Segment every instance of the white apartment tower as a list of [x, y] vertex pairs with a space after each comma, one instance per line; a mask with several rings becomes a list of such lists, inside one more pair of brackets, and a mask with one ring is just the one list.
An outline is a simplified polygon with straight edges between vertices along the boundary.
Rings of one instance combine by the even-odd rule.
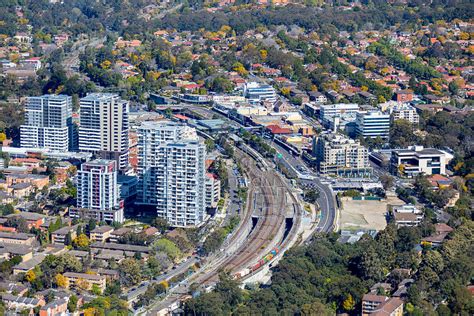
[[127, 101], [121, 100], [119, 96], [115, 94], [105, 93], [93, 93], [88, 95], [80, 100], [80, 116], [79, 139], [79, 151], [92, 152], [104, 159], [109, 159], [117, 161], [118, 170], [123, 171], [128, 168], [129, 146], [129, 141], [128, 137], [129, 127], [128, 115], [129, 113], [129, 105]]
[[99, 159], [82, 164], [77, 176], [77, 208], [70, 209], [70, 216], [78, 218], [92, 218], [98, 221], [115, 222], [124, 222], [123, 209], [123, 202], [120, 198], [120, 190], [117, 181], [117, 174], [116, 161]]
[[138, 172], [139, 182], [137, 190], [137, 203], [156, 207], [157, 215], [167, 220], [169, 224], [173, 226], [182, 227], [198, 225], [203, 219], [206, 207], [205, 194], [205, 147], [203, 143], [199, 142], [195, 129], [176, 123], [166, 121], [164, 122], [145, 122], [138, 129]]
[[45, 95], [36, 97], [28, 97], [26, 102], [25, 115], [25, 122], [20, 129], [20, 146], [24, 148], [45, 148], [57, 151], [65, 152], [71, 150], [72, 141], [69, 140], [73, 138], [72, 113], [72, 97], [64, 95]]

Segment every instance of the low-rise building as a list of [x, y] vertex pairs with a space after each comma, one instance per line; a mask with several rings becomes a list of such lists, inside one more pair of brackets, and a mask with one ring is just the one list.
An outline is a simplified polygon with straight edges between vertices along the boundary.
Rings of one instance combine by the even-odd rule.
[[412, 90], [408, 90], [408, 89], [406, 90], [401, 90], [395, 91], [395, 100], [398, 102], [409, 102], [413, 100], [413, 98], [414, 94]]
[[375, 309], [371, 315], [376, 316], [402, 316], [403, 314], [403, 306], [404, 304], [402, 300], [398, 298], [392, 297], [387, 300], [381, 304]]
[[387, 300], [388, 300], [388, 297], [381, 295], [369, 294], [365, 294], [362, 299], [362, 314], [363, 316], [370, 315], [383, 303]]
[[212, 208], [216, 208], [218, 202], [220, 198], [221, 190], [220, 182], [215, 175], [208, 173], [207, 175], [206, 173], [205, 185], [206, 203], [206, 207]]
[[45, 305], [45, 301], [41, 299], [32, 298], [20, 296], [15, 295], [6, 293], [7, 294], [2, 294], [2, 301], [6, 307], [7, 309], [16, 310], [21, 310], [32, 309], [39, 306], [43, 306]]
[[23, 284], [22, 283], [18, 283], [6, 281], [4, 282], [0, 282], [0, 292], [12, 294], [15, 293], [16, 295], [23, 296], [28, 292], [29, 288]]
[[310, 101], [313, 101], [317, 103], [322, 104], [326, 103], [328, 101], [326, 96], [323, 93], [319, 92], [308, 92]]
[[23, 233], [16, 233], [0, 232], [0, 243], [11, 244], [32, 245], [36, 239], [35, 240], [35, 235], [31, 234]]
[[419, 122], [419, 116], [416, 109], [412, 106], [408, 104], [402, 103], [403, 104], [398, 104], [394, 106], [391, 110], [392, 120], [394, 121], [403, 119], [413, 124], [418, 124]]
[[422, 244], [431, 246], [432, 247], [437, 247], [441, 246], [444, 241], [449, 233], [450, 233], [454, 230], [449, 225], [442, 223], [437, 223], [439, 224], [435, 224], [435, 233], [430, 236], [426, 237], [422, 239]]
[[275, 102], [277, 98], [275, 90], [271, 85], [261, 84], [257, 82], [249, 82], [244, 85], [243, 93], [245, 97], [249, 99], [249, 102], [254, 104], [259, 103], [262, 101], [266, 101]]
[[30, 184], [40, 190], [45, 186], [49, 185], [49, 177], [45, 175], [31, 174], [16, 173], [12, 173], [10, 174], [6, 174], [5, 177], [5, 183], [7, 187], [13, 186], [13, 185], [22, 183], [26, 183]]
[[335, 117], [343, 115], [354, 114], [358, 113], [360, 109], [359, 105], [354, 103], [352, 104], [339, 103], [339, 104], [320, 105], [319, 110], [320, 119], [323, 121], [327, 120], [330, 117]]
[[41, 225], [45, 224], [45, 215], [37, 213], [29, 212], [19, 212], [21, 213], [10, 214], [6, 216], [7, 219], [12, 218], [22, 218], [26, 220], [29, 229], [33, 228], [40, 229]]
[[390, 169], [393, 174], [401, 176], [413, 177], [421, 173], [426, 175], [441, 174], [446, 174], [446, 166], [453, 157], [454, 156], [442, 150], [431, 148], [425, 148], [422, 146], [412, 146], [405, 149], [392, 150], [392, 152]]
[[138, 253], [142, 254], [146, 254], [150, 253], [151, 249], [149, 247], [136, 245], [123, 244], [111, 243], [106, 243], [94, 242], [94, 243], [90, 245], [90, 246], [92, 250], [97, 249], [108, 250], [112, 250], [126, 252]]
[[47, 304], [42, 307], [41, 308], [39, 312], [39, 316], [60, 316], [67, 315], [68, 307], [68, 301], [65, 299], [54, 299], [54, 300]]
[[117, 243], [119, 242], [120, 238], [121, 238], [125, 235], [132, 232], [132, 229], [127, 227], [123, 227], [121, 228], [120, 228], [111, 232], [110, 237], [110, 242]]
[[18, 264], [13, 267], [13, 274], [16, 275], [21, 273], [25, 273], [33, 269], [42, 263], [46, 256], [45, 254], [37, 254], [29, 260]]
[[0, 258], [2, 258], [6, 260], [8, 260], [16, 256], [20, 256], [22, 258], [22, 262], [26, 261], [31, 259], [33, 255], [33, 250], [31, 246], [27, 245], [16, 244], [0, 243]]
[[411, 227], [419, 225], [423, 219], [423, 212], [413, 205], [409, 204], [408, 205], [394, 206], [392, 208], [392, 215], [394, 219], [397, 226], [400, 227]]
[[51, 236], [53, 245], [54, 244], [65, 244], [67, 241], [67, 237], [69, 234], [70, 238], [69, 242], [70, 242], [77, 237], [77, 227], [80, 225], [75, 225], [73, 226], [66, 226], [59, 229], [53, 232]]
[[97, 285], [102, 293], [106, 288], [106, 277], [101, 275], [83, 273], [67, 272], [63, 274], [67, 281], [67, 288], [76, 287], [84, 288], [88, 290], [92, 289], [93, 285]]
[[109, 226], [99, 226], [101, 227], [97, 227], [90, 232], [90, 240], [94, 242], [96, 241], [101, 242], [105, 242], [109, 239], [111, 234], [114, 230], [114, 228]]

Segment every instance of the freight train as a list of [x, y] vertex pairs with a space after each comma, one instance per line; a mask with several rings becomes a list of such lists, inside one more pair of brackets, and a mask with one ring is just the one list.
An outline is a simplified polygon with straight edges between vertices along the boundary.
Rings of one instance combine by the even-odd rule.
[[234, 274], [234, 279], [238, 279], [242, 278], [251, 273], [256, 271], [262, 267], [264, 265], [272, 260], [279, 252], [280, 251], [278, 247], [275, 247], [267, 254], [254, 265], [248, 267]]

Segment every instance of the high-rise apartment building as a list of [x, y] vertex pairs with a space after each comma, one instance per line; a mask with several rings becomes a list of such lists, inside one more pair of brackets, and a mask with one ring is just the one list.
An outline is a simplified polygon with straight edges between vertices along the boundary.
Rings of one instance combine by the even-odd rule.
[[348, 177], [362, 177], [369, 176], [372, 170], [369, 165], [368, 156], [368, 150], [357, 141], [349, 138], [341, 134], [332, 133], [330, 134], [323, 134], [313, 140], [313, 154], [316, 158], [318, 168], [321, 174], [331, 174]]
[[205, 145], [198, 141], [196, 131], [192, 128], [180, 124], [169, 122], [145, 122], [138, 129], [138, 172], [139, 182], [137, 190], [137, 204], [147, 205], [155, 207], [158, 216], [166, 219], [171, 226], [187, 226], [198, 225], [203, 219], [206, 207], [205, 194]]
[[79, 150], [94, 153], [101, 158], [115, 160], [120, 171], [126, 170], [128, 166], [129, 148], [129, 138], [128, 140], [129, 124], [128, 118], [129, 110], [129, 105], [127, 101], [121, 100], [119, 96], [115, 94], [105, 93], [93, 93], [88, 95], [80, 100], [80, 116], [79, 139]]
[[123, 202], [120, 198], [120, 190], [117, 181], [117, 174], [116, 161], [99, 159], [82, 164], [77, 176], [77, 208], [70, 209], [70, 216], [77, 218], [92, 218], [98, 221], [115, 222], [124, 222], [123, 209]]
[[21, 126], [20, 133], [20, 143], [21, 147], [46, 148], [56, 151], [60, 151], [65, 152], [73, 149], [72, 147], [74, 136], [73, 134], [74, 130], [72, 122], [72, 97], [64, 95], [44, 95], [36, 97], [28, 97], [26, 102], [25, 115], [25, 123]]
[[367, 112], [358, 112], [356, 115], [356, 135], [365, 138], [375, 138], [380, 137], [384, 139], [389, 137], [390, 129], [390, 114], [385, 114], [379, 111], [369, 111]]

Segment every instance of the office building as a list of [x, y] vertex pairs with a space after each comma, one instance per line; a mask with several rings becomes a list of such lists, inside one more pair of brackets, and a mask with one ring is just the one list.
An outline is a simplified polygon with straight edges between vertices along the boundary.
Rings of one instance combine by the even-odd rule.
[[139, 182], [137, 190], [137, 197], [138, 203], [155, 207], [158, 216], [167, 220], [170, 225], [180, 227], [199, 225], [203, 220], [206, 206], [205, 197], [205, 145], [198, 141], [195, 130], [186, 126], [169, 122], [145, 122], [138, 129], [138, 170]]
[[20, 129], [20, 146], [24, 148], [43, 148], [55, 151], [66, 152], [72, 150], [74, 135], [74, 131], [72, 121], [72, 97], [64, 95], [44, 95], [36, 97], [28, 97], [26, 102], [25, 113], [25, 122]]
[[415, 108], [409, 104], [405, 104], [401, 103], [403, 104], [398, 104], [394, 106], [391, 110], [392, 120], [394, 121], [403, 119], [408, 121], [413, 124], [418, 124], [419, 122], [419, 116]]
[[367, 112], [358, 112], [356, 115], [356, 132], [357, 136], [365, 138], [375, 138], [379, 137], [385, 139], [389, 137], [390, 129], [390, 114], [384, 114], [379, 111], [369, 111]]
[[412, 177], [422, 173], [426, 175], [441, 174], [446, 174], [446, 166], [453, 157], [454, 156], [444, 151], [432, 148], [425, 148], [422, 146], [412, 146], [405, 149], [401, 149], [393, 150], [390, 163], [390, 169], [393, 174], [408, 177]]
[[77, 178], [77, 208], [70, 209], [70, 216], [77, 218], [92, 218], [98, 221], [113, 222], [124, 222], [123, 209], [123, 202], [120, 198], [120, 190], [117, 184], [117, 176], [116, 161], [112, 160], [94, 160], [81, 165], [81, 169], [78, 173]]
[[244, 90], [243, 92], [245, 97], [248, 98], [250, 103], [254, 104], [259, 103], [263, 101], [276, 102], [277, 98], [275, 90], [272, 86], [265, 84], [261, 84], [257, 82], [249, 82], [244, 85]]
[[321, 122], [323, 126], [334, 131], [340, 130], [344, 130], [350, 134], [353, 133], [354, 128], [353, 126], [356, 119], [356, 114], [360, 109], [358, 104], [332, 104], [328, 105], [321, 105], [319, 112]]
[[316, 158], [316, 162], [320, 173], [325, 175], [330, 174], [347, 177], [365, 177], [370, 176], [372, 170], [369, 165], [368, 156], [368, 150], [357, 141], [349, 138], [341, 134], [332, 133], [330, 134], [323, 134], [313, 139], [313, 154]]
[[80, 100], [80, 116], [79, 139], [79, 151], [91, 152], [103, 159], [116, 160], [119, 171], [125, 171], [128, 167], [129, 145], [129, 141], [128, 137], [129, 127], [128, 117], [129, 113], [129, 106], [128, 102], [120, 99], [118, 95], [106, 93], [93, 93], [88, 95]]
[[358, 104], [349, 104], [342, 103], [338, 104], [320, 105], [320, 119], [323, 120], [327, 117], [331, 117], [345, 115], [343, 114], [355, 113], [353, 114], [358, 113], [360, 108]]

